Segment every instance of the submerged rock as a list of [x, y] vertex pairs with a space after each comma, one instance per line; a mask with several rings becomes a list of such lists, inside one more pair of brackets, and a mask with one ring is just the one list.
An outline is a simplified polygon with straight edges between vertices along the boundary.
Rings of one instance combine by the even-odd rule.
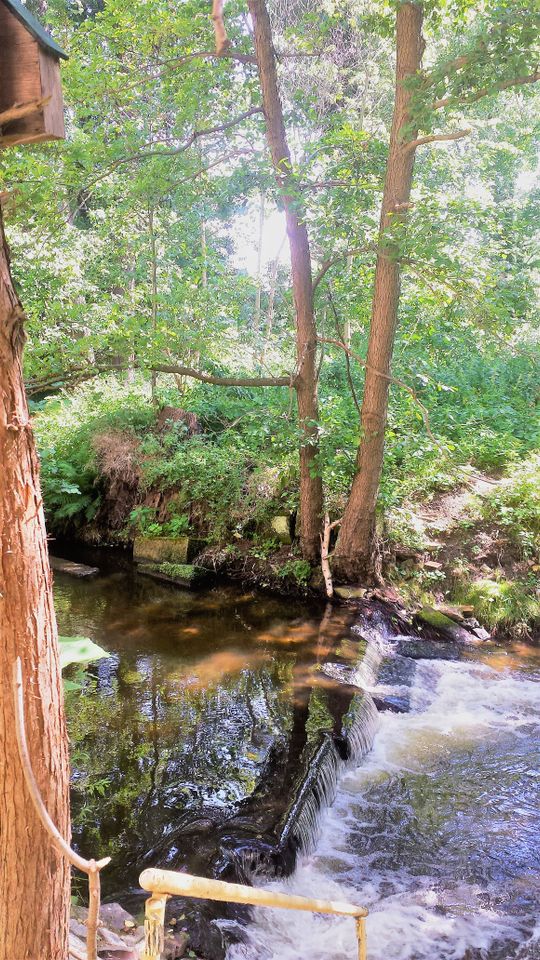
[[77, 578], [93, 577], [99, 573], [99, 568], [67, 560], [50, 555], [50, 564], [53, 571], [64, 573]]
[[400, 637], [396, 645], [397, 652], [401, 657], [408, 658], [415, 660], [421, 659], [460, 660], [463, 645], [456, 642], [443, 642], [426, 638], [410, 637]]
[[334, 591], [335, 595], [342, 599], [348, 600], [351, 599], [360, 599], [364, 598], [367, 592], [366, 588], [345, 585], [343, 586], [335, 586]]
[[197, 566], [189, 564], [165, 563], [160, 564], [140, 564], [137, 569], [139, 573], [165, 582], [169, 582], [187, 588], [192, 588], [200, 585], [208, 576], [207, 571]]

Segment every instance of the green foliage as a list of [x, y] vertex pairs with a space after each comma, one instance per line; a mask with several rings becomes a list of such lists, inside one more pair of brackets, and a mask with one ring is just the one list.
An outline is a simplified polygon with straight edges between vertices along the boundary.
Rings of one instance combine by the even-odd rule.
[[55, 397], [39, 405], [35, 411], [34, 426], [40, 454], [43, 491], [46, 512], [56, 532], [92, 521], [101, 503], [98, 462], [94, 441], [100, 434], [113, 430], [126, 431], [135, 437], [145, 431], [155, 415], [141, 391], [126, 390], [124, 385], [112, 383], [98, 387], [87, 386], [68, 396]]
[[540, 597], [538, 593], [538, 579], [532, 575], [528, 578], [518, 580], [496, 579], [481, 579], [463, 585], [455, 591], [455, 598], [462, 602], [473, 605], [476, 617], [490, 628], [497, 630], [509, 630], [513, 632], [527, 634], [530, 626], [540, 620]]
[[288, 560], [279, 568], [279, 576], [283, 578], [293, 578], [298, 584], [306, 586], [311, 576], [312, 569], [309, 563], [301, 559], [296, 560]]
[[174, 515], [170, 520], [163, 523], [159, 523], [154, 520], [156, 513], [154, 508], [139, 506], [134, 509], [129, 515], [129, 520], [130, 526], [134, 534], [144, 537], [166, 537], [175, 538], [184, 536], [189, 533], [189, 517], [185, 514]]
[[[84, 6], [51, 0], [45, 18], [70, 57], [62, 70], [69, 131], [65, 141], [39, 148], [1, 151], [2, 187], [17, 199], [5, 205], [15, 275], [28, 318], [25, 374], [35, 405], [46, 512], [55, 533], [99, 523], [108, 483], [100, 438], [122, 438], [133, 450], [131, 469], [138, 500], [125, 526], [144, 535], [179, 536], [191, 529], [221, 543], [255, 534], [273, 514], [298, 508], [298, 428], [293, 390], [214, 387], [160, 372], [154, 398], [150, 398], [150, 369], [157, 364], [194, 367], [219, 376], [295, 373], [294, 311], [287, 259], [245, 270], [253, 250], [261, 191], [268, 217], [262, 246], [266, 259], [283, 224], [282, 201], [264, 145], [264, 119], [254, 112], [235, 125], [229, 121], [261, 103], [255, 64], [208, 56], [213, 40], [207, 6], [195, 0], [173, 5], [165, 0], [92, 0]], [[417, 542], [405, 516], [409, 503], [456, 484], [470, 468], [498, 472], [525, 459], [539, 445], [537, 341], [538, 223], [538, 93], [534, 84], [511, 85], [538, 70], [538, 8], [523, 0], [425, 0], [425, 68], [411, 82], [414, 116], [403, 136], [470, 127], [472, 135], [455, 143], [425, 145], [417, 151], [412, 205], [406, 217], [396, 216], [383, 244], [401, 261], [403, 278], [392, 374], [414, 391], [392, 383], [379, 507], [400, 520], [403, 536]], [[349, 4], [293, 5], [273, 17], [276, 48], [297, 53], [280, 61], [280, 81], [287, 128], [293, 135], [295, 160], [294, 197], [308, 226], [315, 269], [331, 264], [316, 289], [316, 320], [321, 336], [340, 340], [350, 331], [352, 350], [366, 358], [382, 186], [392, 108], [396, 0]], [[323, 476], [327, 506], [336, 517], [343, 513], [354, 474], [360, 426], [350, 383], [361, 403], [364, 368], [328, 342], [320, 358], [317, 471]], [[529, 516], [532, 484], [526, 479], [513, 501], [505, 488], [487, 509], [530, 553], [536, 530]], [[160, 432], [152, 400], [195, 412], [203, 432], [193, 436], [182, 422]], [[236, 52], [252, 54], [243, 4], [227, 7], [227, 31]], [[170, 506], [166, 520], [144, 502], [163, 492]], [[270, 546], [255, 542], [253, 550], [268, 553]], [[429, 413], [429, 431], [419, 401]]]
[[71, 664], [78, 664], [91, 662], [100, 659], [110, 657], [109, 653], [100, 647], [87, 637], [69, 637], [59, 636], [60, 658], [61, 668], [63, 669]]
[[496, 488], [495, 492], [482, 499], [480, 506], [481, 517], [495, 523], [506, 532], [509, 537], [521, 547], [525, 555], [532, 556], [539, 553], [540, 549], [540, 453], [535, 453], [522, 463], [516, 465], [508, 478]]

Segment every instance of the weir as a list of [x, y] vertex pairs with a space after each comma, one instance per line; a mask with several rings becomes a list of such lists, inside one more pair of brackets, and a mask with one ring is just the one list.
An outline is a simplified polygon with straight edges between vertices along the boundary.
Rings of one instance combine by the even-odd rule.
[[[309, 852], [317, 835], [321, 812], [333, 802], [338, 782], [347, 761], [358, 762], [371, 748], [378, 723], [378, 712], [372, 697], [365, 689], [361, 694], [355, 694], [343, 719], [340, 737], [324, 735], [320, 744], [308, 762], [306, 774], [298, 785], [293, 798], [278, 828], [280, 846], [304, 853]], [[383, 641], [376, 635], [372, 635], [368, 641], [362, 658], [358, 665], [344, 675], [343, 680], [348, 686], [372, 686], [376, 683], [378, 670], [383, 656]], [[324, 664], [321, 670], [339, 681], [339, 671], [328, 670], [336, 664]], [[286, 862], [291, 864], [291, 857]]]

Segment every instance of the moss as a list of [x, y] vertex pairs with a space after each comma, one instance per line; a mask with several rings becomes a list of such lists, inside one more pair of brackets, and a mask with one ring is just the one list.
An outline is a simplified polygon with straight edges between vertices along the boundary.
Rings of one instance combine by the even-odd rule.
[[146, 565], [148, 569], [154, 572], [163, 574], [174, 579], [193, 581], [199, 579], [203, 572], [199, 567], [190, 564], [186, 564], [167, 562], [156, 564], [150, 564]]
[[444, 614], [430, 606], [424, 606], [417, 614], [418, 619], [439, 630], [447, 630], [455, 627], [455, 623], [448, 617]]

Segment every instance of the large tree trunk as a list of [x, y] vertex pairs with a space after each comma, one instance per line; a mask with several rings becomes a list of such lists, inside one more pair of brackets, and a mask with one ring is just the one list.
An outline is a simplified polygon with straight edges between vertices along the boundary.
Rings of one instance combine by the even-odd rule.
[[[335, 549], [333, 571], [339, 579], [375, 581], [380, 577], [380, 563], [376, 532], [376, 507], [382, 470], [389, 387], [389, 378], [396, 329], [400, 290], [400, 266], [396, 247], [385, 233], [399, 219], [405, 217], [411, 190], [415, 151], [404, 142], [404, 129], [410, 122], [409, 107], [412, 93], [403, 82], [420, 69], [423, 46], [422, 33], [422, 5], [408, 2], [399, 6], [397, 14], [396, 39], [396, 77], [395, 100], [380, 223], [379, 251], [376, 264], [373, 300], [361, 418], [362, 433], [357, 458], [357, 469]], [[407, 142], [415, 138], [416, 133], [406, 129]]]
[[29, 748], [34, 771], [49, 813], [65, 838], [69, 838], [69, 767], [52, 586], [39, 481], [39, 468], [23, 385], [21, 357], [24, 338], [22, 310], [11, 281], [8, 253], [0, 215], [0, 759], [2, 765], [0, 795], [0, 960], [66, 960], [70, 881], [69, 866], [53, 848], [39, 821], [26, 788], [16, 742], [12, 684], [12, 667], [18, 655], [22, 662]]
[[299, 422], [303, 435], [300, 452], [300, 537], [303, 556], [308, 560], [315, 561], [319, 555], [322, 507], [323, 503], [322, 480], [317, 470], [318, 445], [317, 440], [317, 426], [318, 416], [316, 359], [317, 337], [314, 317], [313, 290], [310, 247], [306, 225], [298, 210], [298, 198], [294, 196], [294, 186], [291, 159], [284, 126], [282, 106], [279, 94], [270, 20], [264, 0], [247, 0], [253, 22], [255, 47], [266, 122], [267, 137], [277, 181], [284, 203], [291, 258], [292, 280], [296, 319], [297, 354], [298, 376], [296, 386]]

